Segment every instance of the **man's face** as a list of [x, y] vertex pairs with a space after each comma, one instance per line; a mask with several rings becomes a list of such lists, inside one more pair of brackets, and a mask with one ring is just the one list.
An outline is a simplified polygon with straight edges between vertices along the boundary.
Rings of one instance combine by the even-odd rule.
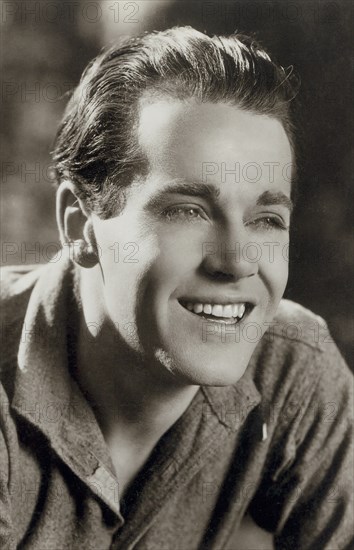
[[243, 374], [257, 343], [274, 315], [285, 288], [288, 274], [288, 243], [291, 149], [282, 125], [274, 119], [244, 111], [227, 104], [185, 102], [161, 99], [149, 104], [142, 103], [138, 132], [140, 144], [149, 161], [149, 174], [143, 182], [135, 181], [129, 190], [125, 209], [119, 216], [106, 220], [94, 219], [95, 234], [101, 252], [102, 286], [102, 301], [105, 313], [128, 345], [144, 357], [144, 363], [158, 376], [167, 374], [179, 382], [191, 384], [223, 385], [236, 383]]

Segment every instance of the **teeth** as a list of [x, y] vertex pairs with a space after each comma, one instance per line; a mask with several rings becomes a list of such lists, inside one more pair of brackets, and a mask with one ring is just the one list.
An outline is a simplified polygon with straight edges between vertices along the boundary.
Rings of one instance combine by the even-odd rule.
[[219, 305], [214, 305], [212, 308], [212, 315], [218, 317], [223, 317], [223, 306]]
[[208, 304], [196, 303], [188, 302], [185, 307], [190, 311], [192, 311], [197, 314], [204, 313], [208, 315], [212, 314], [214, 317], [227, 318], [242, 318], [245, 312], [246, 308], [245, 303], [239, 304], [226, 304], [228, 305], [214, 304], [215, 305]]
[[223, 306], [223, 317], [225, 317], [230, 318], [234, 316], [233, 313], [233, 306], [231, 305], [225, 305], [227, 306]]

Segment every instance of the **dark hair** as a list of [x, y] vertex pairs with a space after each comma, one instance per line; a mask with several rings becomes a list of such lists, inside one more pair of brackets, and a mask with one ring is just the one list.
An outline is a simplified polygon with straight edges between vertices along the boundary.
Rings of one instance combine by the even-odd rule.
[[147, 171], [147, 162], [139, 148], [136, 136], [139, 112], [139, 100], [147, 89], [152, 96], [164, 94], [183, 100], [192, 98], [201, 102], [226, 102], [248, 111], [271, 116], [281, 121], [294, 151], [294, 129], [290, 119], [291, 101], [297, 93], [297, 81], [291, 78], [292, 68], [287, 70], [276, 64], [254, 39], [237, 34], [226, 37], [222, 36], [210, 37], [190, 27], [176, 27], [160, 32], [156, 32], [129, 39], [104, 51], [88, 66], [69, 102], [57, 135], [53, 155], [57, 183], [68, 177], [77, 184], [80, 196], [90, 210], [94, 210], [101, 218], [107, 218], [122, 211], [125, 201], [124, 190], [136, 176], [144, 176]]

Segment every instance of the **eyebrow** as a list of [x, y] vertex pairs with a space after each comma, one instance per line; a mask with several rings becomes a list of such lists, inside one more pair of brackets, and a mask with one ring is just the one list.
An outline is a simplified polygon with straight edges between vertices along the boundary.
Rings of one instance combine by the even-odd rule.
[[293, 201], [287, 196], [281, 192], [276, 192], [266, 191], [260, 195], [257, 200], [256, 204], [260, 206], [279, 205], [284, 206], [289, 209], [290, 213], [292, 212], [293, 208]]
[[206, 200], [210, 200], [217, 202], [220, 196], [220, 191], [221, 190], [210, 184], [193, 182], [182, 182], [178, 183], [173, 183], [166, 186], [162, 189], [154, 196], [149, 201], [145, 208], [147, 209], [160, 207], [165, 202], [166, 195], [171, 194], [178, 194], [202, 198]]
[[[150, 199], [144, 209], [153, 209], [158, 208], [164, 205], [166, 199], [166, 195], [171, 194], [177, 194], [202, 198], [206, 200], [211, 200], [216, 203], [217, 203], [220, 196], [220, 189], [211, 184], [192, 182], [180, 182], [176, 183], [171, 183], [163, 188], [154, 196]], [[291, 213], [293, 209], [293, 203], [291, 199], [281, 192], [264, 191], [258, 198], [256, 203], [258, 206], [281, 205], [287, 207]]]

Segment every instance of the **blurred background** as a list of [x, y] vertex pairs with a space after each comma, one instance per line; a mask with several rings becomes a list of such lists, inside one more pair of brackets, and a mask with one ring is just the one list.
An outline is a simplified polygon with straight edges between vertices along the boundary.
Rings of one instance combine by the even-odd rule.
[[68, 98], [68, 93], [77, 83], [86, 64], [104, 46], [123, 36], [167, 28], [173, 25], [191, 25], [204, 32], [227, 34], [236, 31], [255, 34], [262, 44], [285, 66], [292, 64], [301, 77], [302, 85], [298, 100], [301, 106], [302, 146], [299, 174], [300, 195], [293, 219], [292, 242], [290, 256], [290, 276], [286, 297], [299, 302], [325, 318], [337, 343], [350, 365], [354, 367], [352, 348], [354, 328], [354, 316], [352, 304], [353, 287], [352, 208], [353, 203], [352, 166], [352, 110], [351, 106], [352, 76], [351, 72], [353, 4], [352, 0], [322, 1], [269, 1], [237, 0], [233, 2], [164, 0], [115, 1], [59, 0], [24, 1], [4, 0], [1, 7], [2, 55], [2, 94], [3, 106], [1, 130], [1, 265], [44, 263], [58, 252], [59, 244], [55, 222], [55, 190], [50, 177], [51, 158], [50, 153], [57, 126]]

